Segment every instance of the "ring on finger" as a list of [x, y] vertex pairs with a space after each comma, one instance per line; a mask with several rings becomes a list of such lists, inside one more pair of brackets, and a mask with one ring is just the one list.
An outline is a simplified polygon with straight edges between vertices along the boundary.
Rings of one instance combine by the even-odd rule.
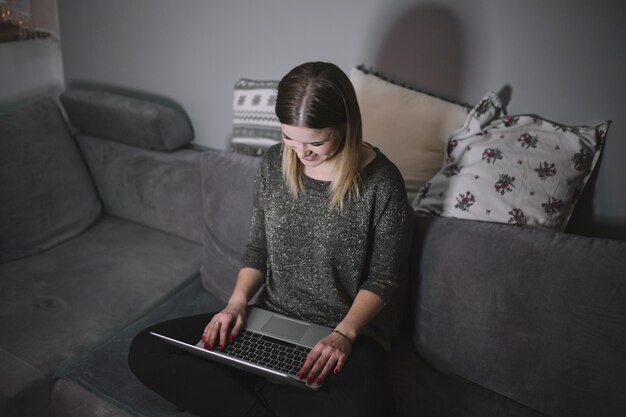
[[213, 324], [220, 326], [221, 326], [222, 323], [219, 321], [214, 321]]

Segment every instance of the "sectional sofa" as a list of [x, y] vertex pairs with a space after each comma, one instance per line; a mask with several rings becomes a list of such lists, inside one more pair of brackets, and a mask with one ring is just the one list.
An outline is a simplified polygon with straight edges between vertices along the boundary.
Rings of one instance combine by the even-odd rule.
[[[176, 107], [110, 93], [77, 90], [64, 93], [58, 103], [46, 98], [0, 118], [0, 416], [111, 417], [188, 415], [144, 388], [127, 369], [126, 358], [129, 341], [141, 329], [157, 321], [221, 308], [230, 293], [249, 228], [252, 199], [252, 182], [259, 158], [237, 153], [192, 147], [193, 130], [183, 111]], [[398, 416], [554, 416], [626, 416], [626, 243], [512, 225], [416, 215], [413, 244], [402, 327], [392, 357]]]

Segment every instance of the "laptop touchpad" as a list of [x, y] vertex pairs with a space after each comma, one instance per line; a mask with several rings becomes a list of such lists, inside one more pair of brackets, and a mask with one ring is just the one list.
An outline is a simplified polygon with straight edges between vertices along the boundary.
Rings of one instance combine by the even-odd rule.
[[299, 341], [309, 328], [308, 324], [296, 321], [286, 318], [274, 315], [262, 328], [261, 330], [279, 336], [289, 338], [295, 341]]

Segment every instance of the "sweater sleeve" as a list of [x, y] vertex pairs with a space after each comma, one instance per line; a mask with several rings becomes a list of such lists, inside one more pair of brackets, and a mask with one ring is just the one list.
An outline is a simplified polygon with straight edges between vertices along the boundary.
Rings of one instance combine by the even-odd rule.
[[385, 306], [390, 302], [396, 290], [400, 285], [402, 264], [406, 259], [410, 242], [412, 218], [403, 181], [399, 174], [386, 178], [390, 181], [383, 188], [388, 192], [382, 193], [375, 209], [376, 219], [374, 223], [368, 260], [368, 268], [366, 276], [361, 288], [368, 290], [380, 296]]
[[267, 269], [267, 259], [268, 255], [265, 228], [265, 222], [264, 201], [265, 177], [264, 173], [267, 160], [263, 160], [259, 166], [255, 177], [254, 186], [254, 193], [251, 226], [247, 244], [241, 262], [241, 268], [246, 267], [257, 269], [265, 274]]

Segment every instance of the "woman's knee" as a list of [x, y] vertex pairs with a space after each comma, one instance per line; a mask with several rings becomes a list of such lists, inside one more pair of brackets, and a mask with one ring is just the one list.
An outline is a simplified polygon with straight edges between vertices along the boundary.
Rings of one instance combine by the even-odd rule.
[[145, 332], [141, 332], [135, 336], [131, 342], [128, 352], [128, 364], [129, 368], [140, 380], [144, 380], [145, 373], [151, 370], [155, 365], [150, 363], [148, 351], [150, 350], [148, 346], [150, 341], [147, 337]]

